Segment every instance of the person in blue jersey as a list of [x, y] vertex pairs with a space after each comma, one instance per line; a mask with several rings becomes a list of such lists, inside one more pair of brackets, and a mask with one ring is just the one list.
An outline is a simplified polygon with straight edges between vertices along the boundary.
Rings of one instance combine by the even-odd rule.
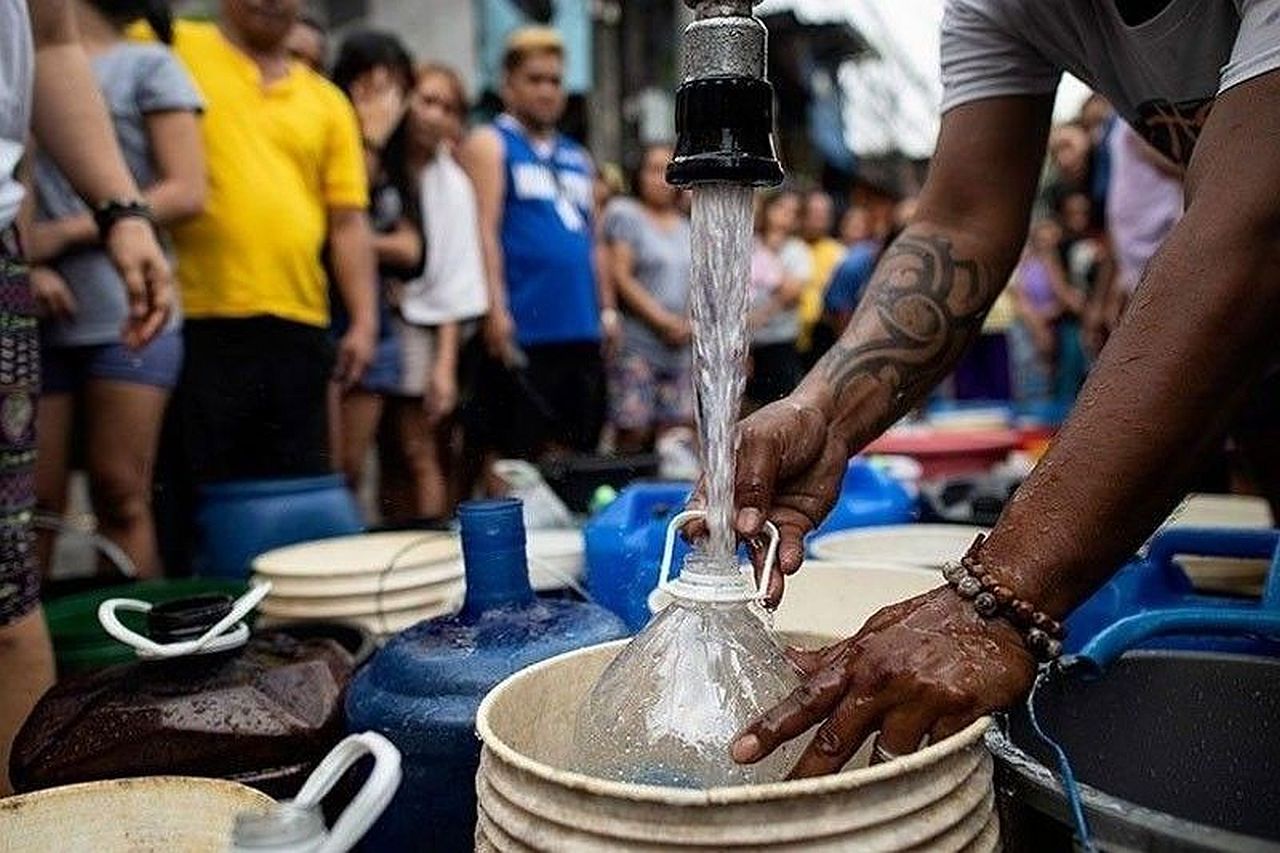
[[494, 455], [537, 460], [555, 452], [593, 452], [603, 427], [605, 394], [604, 347], [620, 329], [613, 298], [595, 274], [592, 218], [594, 165], [587, 151], [555, 130], [567, 103], [563, 85], [564, 47], [556, 31], [529, 27], [512, 34], [505, 53], [503, 95], [505, 110], [492, 124], [475, 130], [461, 150], [461, 162], [475, 185], [489, 303], [482, 337], [488, 360], [463, 416], [473, 444]]

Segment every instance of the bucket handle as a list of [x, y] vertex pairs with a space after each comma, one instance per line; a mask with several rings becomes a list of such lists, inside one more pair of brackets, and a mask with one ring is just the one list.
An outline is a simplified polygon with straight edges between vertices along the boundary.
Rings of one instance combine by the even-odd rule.
[[330, 751], [307, 779], [293, 802], [294, 806], [301, 809], [318, 809], [322, 799], [354, 764], [366, 755], [371, 755], [375, 761], [372, 771], [360, 790], [334, 824], [314, 853], [341, 853], [353, 849], [382, 813], [395, 795], [402, 778], [400, 751], [380, 733], [370, 731], [348, 736]]
[[775, 569], [775, 565], [780, 542], [780, 532], [772, 521], [764, 521], [764, 528], [769, 537], [765, 552], [759, 585], [753, 584], [749, 593], [736, 590], [715, 591], [679, 584], [679, 580], [672, 581], [671, 575], [676, 535], [690, 521], [707, 518], [706, 510], [687, 509], [674, 516], [668, 524], [659, 576], [658, 589], [670, 595], [704, 601], [732, 601], [755, 600], [763, 602], [767, 597]]
[[1100, 671], [1108, 667], [1126, 651], [1151, 637], [1172, 634], [1280, 635], [1280, 612], [1252, 609], [1237, 609], [1198, 607], [1185, 607], [1145, 612], [1118, 620], [1090, 640], [1074, 658], [1092, 665]]
[[159, 643], [126, 627], [117, 616], [117, 611], [147, 613], [153, 608], [152, 603], [134, 599], [114, 598], [104, 601], [99, 605], [97, 615], [102, 628], [113, 638], [133, 648], [139, 658], [173, 658], [187, 655], [208, 654], [231, 650], [244, 645], [249, 640], [250, 630], [243, 620], [271, 590], [271, 582], [262, 582], [256, 584], [233, 604], [229, 612], [197, 639], [170, 643]]

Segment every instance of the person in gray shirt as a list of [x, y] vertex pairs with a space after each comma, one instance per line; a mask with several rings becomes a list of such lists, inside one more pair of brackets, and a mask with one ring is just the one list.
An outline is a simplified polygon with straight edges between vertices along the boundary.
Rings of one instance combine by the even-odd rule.
[[[120, 546], [146, 578], [160, 574], [160, 566], [150, 508], [150, 480], [164, 411], [181, 366], [182, 342], [176, 308], [157, 338], [138, 350], [126, 346], [122, 335], [130, 310], [120, 275], [98, 242], [93, 215], [49, 158], [40, 155], [34, 166], [37, 218], [28, 241], [33, 289], [44, 316], [41, 326], [43, 392], [38, 405], [37, 507], [60, 516], [65, 506], [71, 429], [79, 407], [85, 431], [85, 460], [100, 532]], [[202, 209], [205, 181], [198, 118], [203, 102], [183, 67], [165, 45], [126, 42], [122, 27], [149, 10], [148, 0], [79, 0], [75, 5], [80, 35], [99, 88], [108, 107], [125, 162], [152, 209], [157, 225], [164, 226], [197, 214]], [[47, 566], [52, 537], [39, 539], [39, 559]]]
[[609, 368], [610, 419], [617, 431], [617, 448], [623, 452], [641, 452], [650, 448], [658, 434], [668, 428], [693, 424], [693, 394], [691, 372], [691, 328], [688, 312], [691, 263], [690, 224], [678, 205], [680, 191], [665, 182], [665, 169], [673, 151], [666, 145], [650, 145], [644, 153], [634, 183], [635, 198], [623, 197], [612, 200], [605, 209], [602, 228], [623, 314], [623, 340]]

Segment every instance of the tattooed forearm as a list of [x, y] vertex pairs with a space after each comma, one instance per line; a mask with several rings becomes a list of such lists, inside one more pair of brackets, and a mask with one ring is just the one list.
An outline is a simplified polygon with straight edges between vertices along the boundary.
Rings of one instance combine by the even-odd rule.
[[818, 371], [828, 384], [839, 408], [849, 404], [875, 401], [871, 429], [880, 429], [897, 419], [947, 373], [978, 329], [1005, 281], [990, 265], [974, 259], [957, 257], [948, 238], [913, 225], [887, 249], [844, 336], [823, 359]]

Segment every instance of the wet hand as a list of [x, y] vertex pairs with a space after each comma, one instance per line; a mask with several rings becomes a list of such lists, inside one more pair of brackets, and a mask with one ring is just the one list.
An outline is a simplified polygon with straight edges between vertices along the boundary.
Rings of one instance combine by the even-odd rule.
[[158, 242], [154, 228], [147, 220], [135, 216], [117, 220], [106, 236], [103, 246], [124, 283], [128, 305], [128, 317], [122, 330], [123, 342], [132, 349], [139, 349], [149, 343], [163, 328], [170, 314], [173, 300], [171, 267]]
[[376, 332], [372, 329], [354, 324], [343, 336], [338, 344], [334, 375], [335, 380], [344, 388], [348, 388], [355, 384], [364, 374], [372, 361], [376, 345]]
[[34, 296], [43, 316], [59, 320], [71, 320], [77, 312], [77, 305], [73, 293], [63, 277], [52, 268], [40, 266], [30, 268], [29, 278]]
[[[804, 556], [804, 537], [822, 521], [835, 503], [849, 457], [849, 445], [821, 410], [789, 397], [760, 409], [739, 423], [735, 487], [735, 529], [744, 540], [760, 542], [766, 520], [774, 522], [779, 531], [778, 572], [774, 573], [767, 598], [771, 604], [781, 599], [785, 576], [797, 572]], [[689, 506], [702, 507], [706, 501], [701, 484]], [[765, 549], [755, 548], [752, 555], [759, 571]], [[695, 537], [706, 529], [701, 525], [689, 525], [688, 534]]]
[[732, 757], [740, 763], [753, 763], [819, 723], [817, 732], [790, 774], [791, 779], [839, 772], [871, 733], [877, 732], [880, 749], [894, 757], [915, 751], [926, 739], [933, 743], [964, 728], [980, 716], [1015, 703], [1030, 689], [1036, 668], [1014, 627], [1000, 620], [984, 620], [948, 587], [942, 587], [878, 611], [856, 636], [817, 652], [791, 652], [806, 681], [792, 695], [745, 728], [732, 745]]

